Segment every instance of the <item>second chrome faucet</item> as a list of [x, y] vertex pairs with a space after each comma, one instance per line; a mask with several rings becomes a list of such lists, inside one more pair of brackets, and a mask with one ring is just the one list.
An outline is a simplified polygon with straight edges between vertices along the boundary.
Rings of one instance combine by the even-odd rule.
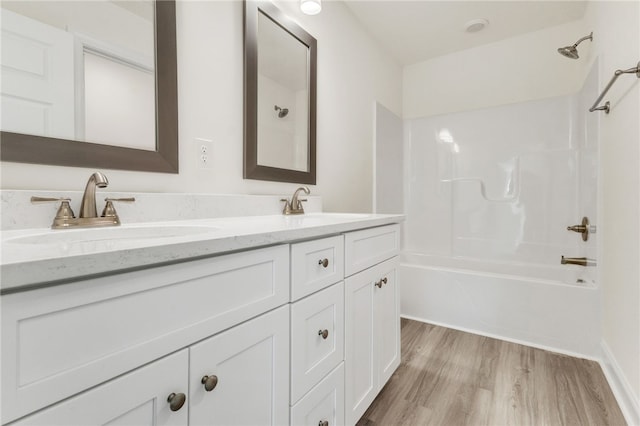
[[304, 210], [302, 202], [307, 201], [306, 199], [300, 199], [299, 194], [302, 190], [306, 195], [310, 194], [309, 188], [305, 186], [297, 188], [292, 197], [290, 202], [288, 199], [282, 199], [280, 200], [286, 203], [283, 209], [283, 214], [286, 215], [300, 214], [304, 214]]

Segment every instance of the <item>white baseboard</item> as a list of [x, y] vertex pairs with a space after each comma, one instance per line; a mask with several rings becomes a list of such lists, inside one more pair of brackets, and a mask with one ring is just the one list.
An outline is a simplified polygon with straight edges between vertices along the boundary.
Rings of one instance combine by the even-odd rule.
[[629, 426], [640, 426], [640, 402], [638, 396], [635, 395], [629, 383], [606, 342], [603, 340], [601, 343], [602, 358], [600, 363], [606, 378], [618, 403]]
[[443, 327], [461, 331], [473, 334], [510, 342], [540, 349], [573, 357], [599, 362], [602, 360], [601, 359], [580, 353], [569, 351], [532, 342], [484, 332], [478, 330], [461, 327], [439, 322], [402, 314], [401, 317], [412, 320]]

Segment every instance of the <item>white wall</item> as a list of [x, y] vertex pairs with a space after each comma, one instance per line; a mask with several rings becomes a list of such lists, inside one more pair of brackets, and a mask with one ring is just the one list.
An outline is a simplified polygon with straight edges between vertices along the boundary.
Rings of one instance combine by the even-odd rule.
[[[640, 423], [640, 225], [640, 80], [633, 75], [623, 75], [616, 82], [605, 99], [611, 101], [612, 109], [609, 115], [600, 112], [600, 134], [601, 166], [600, 171], [602, 191], [600, 218], [601, 257], [600, 261], [603, 298], [603, 341], [606, 349], [612, 357], [613, 369], [618, 375], [621, 387], [628, 393], [630, 409], [635, 411], [634, 425]], [[597, 1], [589, 3], [585, 19], [594, 32], [592, 55], [600, 58], [600, 88], [609, 82], [615, 70], [635, 67], [640, 59], [640, 2]]]
[[[242, 178], [243, 111], [243, 7], [241, 1], [177, 1], [177, 27], [180, 163], [180, 175], [103, 170], [110, 180], [110, 190], [121, 192], [193, 192], [212, 193], [281, 194], [291, 192], [299, 185], [246, 180]], [[317, 159], [317, 186], [311, 189], [314, 195], [322, 195], [325, 210], [367, 212], [372, 210], [373, 148], [374, 113], [371, 106], [376, 100], [401, 116], [402, 69], [375, 44], [342, 2], [323, 2], [323, 13], [312, 17], [302, 15], [298, 9], [298, 2], [279, 2], [279, 6], [318, 40]], [[2, 189], [18, 189], [81, 190], [92, 169], [33, 165], [3, 162], [2, 167]], [[214, 140], [211, 169], [198, 169], [197, 164], [197, 146], [195, 137]]]
[[[569, 23], [446, 55], [405, 67], [404, 72], [403, 103], [403, 114], [406, 119], [475, 109], [575, 93], [582, 85], [587, 69], [587, 60], [570, 60], [559, 55], [556, 49], [573, 43], [588, 32], [582, 21], [574, 21]], [[587, 56], [590, 47], [588, 41], [578, 46], [581, 57]]]

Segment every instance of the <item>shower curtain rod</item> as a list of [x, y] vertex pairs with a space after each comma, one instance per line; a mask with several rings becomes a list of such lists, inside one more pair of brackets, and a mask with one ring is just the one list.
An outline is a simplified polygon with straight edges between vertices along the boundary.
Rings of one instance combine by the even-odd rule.
[[597, 106], [609, 90], [613, 84], [621, 74], [630, 74], [635, 73], [638, 78], [640, 78], [640, 61], [637, 66], [626, 70], [616, 70], [613, 77], [603, 91], [589, 110], [591, 112], [598, 110], [604, 110], [608, 115], [610, 111], [610, 102], [608, 101], [602, 106], [597, 107]]

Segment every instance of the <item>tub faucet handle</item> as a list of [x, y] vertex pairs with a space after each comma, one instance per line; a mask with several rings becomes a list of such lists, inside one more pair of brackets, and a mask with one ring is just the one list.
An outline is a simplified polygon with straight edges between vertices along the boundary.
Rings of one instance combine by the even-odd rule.
[[581, 224], [577, 225], [569, 226], [567, 228], [568, 231], [572, 231], [583, 234], [582, 235], [582, 237], [583, 241], [587, 241], [589, 237], [590, 230], [591, 230], [589, 222], [589, 220], [587, 217], [583, 217], [582, 220]]

